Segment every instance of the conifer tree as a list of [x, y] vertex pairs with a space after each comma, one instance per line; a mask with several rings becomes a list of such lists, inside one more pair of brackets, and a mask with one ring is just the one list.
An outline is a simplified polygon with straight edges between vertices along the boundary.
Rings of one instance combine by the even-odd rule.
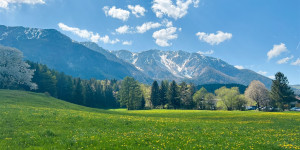
[[180, 97], [178, 89], [177, 83], [173, 80], [170, 85], [169, 87], [168, 94], [168, 98], [170, 103], [174, 108], [175, 109], [179, 109], [180, 107]]
[[157, 81], [154, 81], [152, 85], [151, 90], [150, 100], [152, 104], [153, 107], [155, 108], [162, 103], [160, 101], [159, 87]]
[[38, 85], [38, 89], [33, 91], [42, 93], [47, 92], [52, 96], [55, 97], [57, 97], [56, 85], [57, 79], [56, 81], [56, 76], [52, 74], [52, 73], [48, 68], [46, 65], [36, 64], [35, 68], [36, 70], [32, 79], [32, 81]]
[[128, 110], [133, 110], [140, 109], [142, 106], [142, 92], [140, 86], [136, 80], [134, 78], [130, 77], [125, 77], [122, 83], [122, 85], [120, 91], [120, 102], [121, 106], [126, 105]]
[[73, 102], [77, 104], [82, 105], [86, 104], [84, 100], [84, 90], [82, 82], [83, 81], [79, 78], [78, 78], [74, 80], [75, 86], [73, 96]]
[[182, 82], [180, 85], [180, 92], [181, 106], [187, 109], [190, 109], [192, 106], [192, 92], [191, 90], [185, 82]]
[[167, 80], [163, 80], [165, 81], [161, 81], [161, 83], [159, 91], [159, 95], [160, 99], [159, 97], [160, 101], [159, 99], [160, 102], [163, 106], [167, 104], [168, 102], [168, 97], [167, 95], [169, 84]]
[[145, 105], [146, 103], [144, 95], [142, 95], [141, 108], [139, 109], [145, 109]]
[[271, 97], [273, 104], [277, 106], [278, 108], [283, 109], [285, 108], [285, 104], [288, 108], [290, 102], [295, 101], [295, 97], [294, 93], [290, 87], [288, 85], [289, 83], [287, 77], [285, 77], [283, 73], [279, 72], [275, 74], [275, 80], [273, 80], [271, 90]]
[[72, 97], [73, 89], [72, 77], [70, 76], [65, 75], [64, 73], [60, 73], [56, 72], [55, 74], [57, 81], [56, 86], [57, 94], [57, 98], [60, 99], [69, 101]]

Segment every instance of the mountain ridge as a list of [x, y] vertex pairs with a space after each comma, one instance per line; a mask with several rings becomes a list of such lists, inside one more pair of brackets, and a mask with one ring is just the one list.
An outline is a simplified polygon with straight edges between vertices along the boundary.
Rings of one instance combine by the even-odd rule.
[[4, 46], [13, 47], [18, 49], [22, 51], [24, 55], [24, 58], [34, 62], [45, 64], [49, 67], [56, 70], [64, 72], [75, 77], [79, 77], [87, 79], [91, 78], [104, 79], [122, 79], [127, 76], [131, 76], [135, 78], [144, 83], [148, 83], [152, 81], [152, 80], [142, 73], [136, 69], [132, 67], [127, 67], [126, 64], [122, 64], [118, 62], [107, 59], [106, 56], [98, 52], [96, 52], [77, 42], [73, 40], [67, 36], [54, 29], [39, 29], [35, 28], [15, 27], [7, 27], [0, 24], [0, 44]]
[[[269, 89], [271, 85], [271, 79], [263, 76], [253, 71], [246, 69], [238, 69], [224, 61], [220, 59], [212, 57], [206, 56], [196, 53], [192, 53], [180, 50], [176, 51], [171, 51], [151, 50], [139, 52], [131, 52], [127, 50], [120, 50], [118, 51], [112, 51], [116, 56], [136, 66], [140, 70], [144, 73], [150, 75], [155, 80], [162, 80], [172, 78], [178, 81], [183, 81], [192, 82], [198, 84], [212, 84], [219, 83], [223, 84], [234, 83], [246, 85], [249, 85], [252, 80], [259, 80], [264, 83]], [[160, 72], [163, 70], [165, 72]]]
[[95, 43], [89, 42], [78, 42], [74, 41], [69, 37], [54, 29], [44, 29], [20, 27], [8, 27], [0, 24], [0, 44], [20, 49], [24, 54], [25, 58], [32, 61], [45, 64], [51, 68], [61, 71], [76, 77], [104, 79], [109, 78], [121, 79], [128, 75], [134, 77], [139, 81], [145, 83], [150, 83], [154, 80], [175, 80], [179, 82], [183, 81], [192, 82], [198, 85], [203, 84], [213, 84], [217, 83], [224, 84], [234, 83], [246, 85], [249, 85], [252, 80], [258, 80], [264, 83], [269, 89], [271, 85], [271, 79], [263, 76], [253, 71], [245, 69], [240, 70], [220, 59], [203, 55], [198, 53], [192, 53], [181, 50], [175, 51], [165, 51], [154, 49], [138, 52], [131, 52], [127, 50], [109, 51], [104, 49]]

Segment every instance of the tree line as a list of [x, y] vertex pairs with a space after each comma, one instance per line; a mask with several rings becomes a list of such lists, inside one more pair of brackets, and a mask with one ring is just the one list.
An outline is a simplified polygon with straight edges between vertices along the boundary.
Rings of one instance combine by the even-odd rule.
[[115, 91], [118, 91], [119, 87], [117, 80], [95, 80], [97, 79], [84, 80], [80, 78], [74, 78], [61, 72], [50, 69], [45, 65], [40, 64], [28, 61], [27, 62], [29, 65], [31, 70], [35, 70], [32, 80], [32, 82], [37, 85], [37, 89], [31, 89], [24, 87], [25, 90], [42, 93], [47, 93], [52, 96], [59, 99], [67, 101], [72, 103], [90, 107], [103, 108], [118, 108], [119, 106], [118, 102], [115, 95]]
[[288, 85], [288, 80], [283, 73], [279, 72], [275, 75], [275, 79], [272, 84], [271, 91], [266, 88], [264, 84], [259, 81], [252, 81], [245, 91], [245, 94], [241, 94], [239, 87], [234, 87], [228, 88], [224, 86], [212, 92], [211, 91], [216, 85], [205, 87], [211, 87], [208, 92], [203, 86], [198, 91], [192, 83], [181, 82], [179, 85], [174, 81], [169, 81], [165, 80], [160, 82], [154, 81], [151, 86], [140, 83], [131, 77], [125, 77], [122, 81], [112, 80], [99, 80], [93, 79], [87, 80], [73, 77], [57, 71], [50, 69], [45, 65], [40, 64], [28, 61], [24, 63], [22, 54], [18, 49], [3, 47], [0, 46], [0, 88], [5, 89], [22, 89], [35, 92], [46, 93], [54, 97], [73, 103], [90, 107], [105, 108], [114, 108], [125, 107], [129, 110], [146, 109], [192, 109], [213, 110], [217, 109], [234, 110], [245, 110], [247, 106], [256, 105], [258, 109], [268, 110], [275, 107], [282, 110], [290, 108], [290, 102], [296, 101], [295, 94]]
[[271, 111], [275, 108], [281, 110], [288, 109], [291, 107], [290, 103], [296, 101], [295, 95], [292, 89], [288, 85], [289, 83], [287, 77], [285, 77], [283, 73], [279, 72], [275, 76], [275, 80], [272, 81], [272, 85], [270, 91], [266, 88], [264, 84], [259, 81], [255, 80], [251, 82], [249, 86], [244, 90], [245, 94], [240, 93], [239, 87], [234, 87], [228, 88], [224, 86], [220, 88], [215, 90], [214, 93], [208, 91], [203, 87], [197, 91], [195, 91], [195, 86], [192, 84], [187, 84], [183, 82], [177, 85], [175, 81], [168, 83], [168, 81], [162, 81], [160, 85], [158, 85], [157, 81], [154, 81], [151, 87], [151, 95], [150, 100], [151, 104], [151, 108], [160, 108], [189, 109], [214, 110], [216, 109], [233, 110], [243, 110], [247, 109], [247, 106], [255, 106], [259, 110]]

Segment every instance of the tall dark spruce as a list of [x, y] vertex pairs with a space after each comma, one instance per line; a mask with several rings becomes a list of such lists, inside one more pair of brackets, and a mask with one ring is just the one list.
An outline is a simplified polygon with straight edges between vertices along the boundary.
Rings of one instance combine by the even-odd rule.
[[150, 100], [154, 108], [161, 104], [160, 102], [160, 98], [159, 87], [157, 81], [154, 81], [152, 85], [151, 90]]
[[275, 81], [274, 79], [272, 84], [271, 91], [271, 97], [273, 105], [275, 105], [279, 108], [283, 110], [283, 109], [291, 107], [289, 106], [290, 102], [296, 101], [294, 92], [293, 91], [288, 85], [289, 83], [287, 77], [285, 77], [283, 73], [279, 72], [275, 74]]

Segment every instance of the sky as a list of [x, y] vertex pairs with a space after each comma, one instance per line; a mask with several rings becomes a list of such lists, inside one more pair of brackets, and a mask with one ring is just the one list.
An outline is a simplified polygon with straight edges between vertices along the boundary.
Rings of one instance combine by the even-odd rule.
[[182, 50], [190, 52], [197, 52], [209, 56], [219, 58], [240, 69], [250, 69], [268, 77], [274, 78], [275, 73], [279, 71], [285, 74], [291, 84], [300, 84], [300, 0], [182, 0], [0, 0], [0, 24], [10, 26], [20, 26], [49, 29], [56, 29], [66, 35], [77, 41], [91, 41], [108, 50], [117, 50], [124, 49], [137, 52], [153, 49], [166, 50]]

